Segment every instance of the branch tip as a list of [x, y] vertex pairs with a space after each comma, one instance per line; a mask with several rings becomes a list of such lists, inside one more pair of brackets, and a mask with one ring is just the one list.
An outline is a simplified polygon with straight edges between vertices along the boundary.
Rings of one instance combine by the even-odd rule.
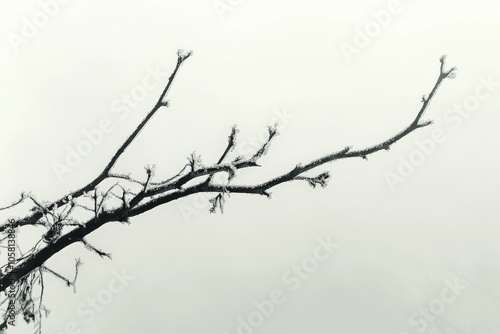
[[177, 53], [178, 57], [178, 62], [179, 64], [183, 62], [190, 57], [193, 53], [193, 51], [191, 50], [187, 52], [186, 52], [182, 49], [178, 49]]

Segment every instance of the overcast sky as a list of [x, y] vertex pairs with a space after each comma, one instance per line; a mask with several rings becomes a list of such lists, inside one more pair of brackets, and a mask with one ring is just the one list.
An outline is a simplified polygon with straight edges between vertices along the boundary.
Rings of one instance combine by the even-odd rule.
[[[260, 142], [266, 127], [278, 121], [280, 133], [261, 162], [264, 167], [240, 173], [233, 183], [255, 184], [328, 153], [350, 146], [357, 150], [381, 142], [408, 126], [419, 111], [422, 95], [429, 93], [439, 74], [439, 57], [447, 54], [446, 68], [458, 67], [457, 78], [443, 82], [423, 118], [435, 123], [408, 135], [390, 149], [362, 159], [343, 160], [320, 167], [311, 176], [330, 170], [332, 177], [327, 187], [313, 189], [305, 182], [286, 183], [272, 190], [272, 198], [236, 194], [227, 199], [224, 214], [209, 214], [209, 196], [195, 196], [172, 202], [131, 220], [131, 225], [110, 222], [87, 238], [95, 246], [113, 254], [113, 260], [102, 259], [75, 244], [51, 258], [46, 265], [71, 278], [76, 256], [84, 260], [75, 294], [59, 280], [46, 274], [45, 304], [52, 312], [43, 323], [44, 333], [182, 333], [189, 334], [312, 333], [316, 334], [493, 333], [500, 332], [500, 254], [498, 221], [500, 92], [499, 3], [486, 0], [470, 2], [416, 0], [370, 1], [266, 1], [262, 0], [120, 1], [0, 1], [0, 6], [0, 207], [9, 204], [28, 189], [40, 200], [52, 201], [92, 180], [157, 100], [175, 63], [177, 49], [195, 51], [181, 68], [169, 93], [170, 108], [162, 108], [117, 164], [116, 171], [144, 178], [144, 166], [156, 163], [158, 179], [176, 174], [195, 150], [206, 164], [214, 164], [224, 150], [232, 124], [238, 124], [240, 146], [234, 154], [250, 154]], [[21, 231], [20, 246], [25, 249], [40, 235], [40, 229]], [[23, 216], [29, 206], [1, 212], [2, 223], [9, 217]], [[28, 333], [32, 330], [19, 319], [13, 333]], [[89, 154], [71, 157], [86, 146]]]

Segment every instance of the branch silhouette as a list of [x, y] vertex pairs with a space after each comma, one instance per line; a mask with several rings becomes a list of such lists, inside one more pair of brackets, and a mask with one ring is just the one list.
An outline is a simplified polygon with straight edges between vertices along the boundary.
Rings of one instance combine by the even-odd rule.
[[[43, 296], [43, 273], [49, 273], [61, 279], [66, 285], [75, 287], [78, 270], [81, 263], [77, 258], [75, 279], [71, 281], [46, 266], [46, 262], [54, 255], [73, 243], [81, 243], [88, 250], [101, 257], [112, 258], [110, 254], [92, 245], [85, 239], [89, 234], [110, 222], [130, 223], [130, 218], [138, 216], [159, 206], [198, 193], [215, 193], [215, 197], [209, 201], [212, 205], [210, 212], [223, 211], [226, 197], [233, 193], [261, 195], [271, 197], [270, 189], [287, 182], [296, 181], [306, 181], [313, 189], [317, 186], [326, 187], [330, 177], [329, 172], [323, 172], [315, 176], [304, 175], [308, 172], [333, 161], [351, 158], [361, 158], [367, 160], [369, 155], [384, 150], [389, 150], [391, 146], [414, 131], [432, 124], [430, 120], [423, 121], [422, 117], [444, 79], [456, 77], [456, 67], [445, 70], [445, 56], [440, 58], [440, 68], [438, 78], [429, 94], [422, 97], [422, 105], [414, 119], [403, 129], [384, 141], [372, 146], [355, 150], [349, 146], [305, 164], [298, 164], [288, 171], [265, 182], [253, 185], [234, 184], [239, 169], [259, 167], [259, 159], [267, 154], [273, 140], [278, 134], [276, 126], [269, 126], [267, 140], [254, 154], [248, 157], [239, 156], [233, 159], [228, 159], [229, 154], [238, 144], [236, 125], [231, 129], [227, 145], [216, 164], [207, 166], [203, 164], [200, 157], [194, 154], [188, 156], [188, 161], [177, 174], [165, 180], [155, 180], [155, 166], [145, 166], [145, 181], [135, 179], [130, 176], [112, 173], [113, 168], [119, 159], [160, 108], [168, 106], [167, 94], [181, 66], [193, 53], [179, 50], [177, 54], [177, 63], [159, 99], [146, 116], [117, 150], [103, 169], [91, 182], [53, 202], [47, 203], [38, 200], [30, 194], [22, 193], [20, 199], [0, 210], [6, 210], [29, 200], [35, 204], [30, 214], [23, 218], [12, 220], [0, 225], [0, 231], [8, 236], [18, 233], [23, 226], [41, 226], [47, 230], [41, 239], [12, 264], [3, 266], [0, 275], [0, 292], [4, 292], [7, 300], [7, 289], [14, 287], [19, 301], [16, 305], [15, 314], [22, 313], [26, 322], [34, 322], [41, 329], [41, 309], [46, 310], [41, 301]], [[218, 183], [214, 181], [214, 176], [219, 173], [227, 174], [227, 181]], [[9, 312], [5, 312], [0, 330], [7, 327]], [[105, 186], [105, 180], [113, 180], [113, 186]], [[75, 218], [77, 214], [86, 215], [87, 219]], [[37, 287], [40, 291], [38, 297], [32, 295]], [[19, 295], [24, 292], [29, 291], [29, 295]]]

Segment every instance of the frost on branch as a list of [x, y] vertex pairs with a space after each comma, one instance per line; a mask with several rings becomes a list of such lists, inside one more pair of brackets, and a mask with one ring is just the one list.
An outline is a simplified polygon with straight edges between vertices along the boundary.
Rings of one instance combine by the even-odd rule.
[[310, 177], [300, 176], [295, 178], [298, 180], [303, 180], [307, 181], [309, 185], [313, 188], [315, 188], [319, 184], [322, 188], [326, 187], [331, 176], [330, 176], [329, 172], [325, 172], [315, 177]]
[[[12, 229], [20, 230], [27, 226], [34, 226], [41, 230], [39, 240], [12, 263], [13, 270], [5, 270], [7, 264], [0, 268], [0, 291], [4, 292], [13, 284], [18, 292], [15, 313], [21, 314], [27, 323], [35, 323], [35, 333], [41, 333], [41, 313], [47, 310], [42, 303], [44, 274], [49, 273], [74, 288], [81, 262], [77, 260], [75, 271], [75, 278], [71, 281], [48, 267], [46, 263], [55, 254], [75, 243], [82, 244], [82, 248], [101, 257], [112, 259], [110, 254], [90, 244], [85, 237], [104, 225], [113, 222], [131, 222], [131, 219], [162, 205], [199, 193], [216, 194], [210, 201], [212, 214], [219, 210], [223, 213], [226, 199], [231, 194], [254, 194], [270, 198], [272, 188], [297, 180], [306, 181], [313, 189], [317, 186], [326, 187], [331, 177], [328, 171], [313, 177], [304, 175], [321, 166], [341, 159], [360, 158], [367, 160], [369, 155], [389, 149], [400, 140], [416, 130], [430, 125], [433, 121], [421, 119], [443, 80], [456, 77], [456, 68], [444, 69], [445, 57], [440, 57], [440, 71], [436, 82], [430, 92], [422, 97], [420, 109], [407, 125], [382, 142], [356, 150], [350, 146], [336, 151], [334, 147], [328, 148], [328, 154], [307, 163], [300, 163], [278, 175], [254, 184], [237, 184], [240, 169], [260, 168], [259, 159], [268, 153], [272, 141], [278, 134], [276, 125], [267, 128], [268, 137], [263, 145], [247, 156], [241, 154], [234, 158], [227, 157], [236, 148], [238, 129], [233, 126], [225, 149], [214, 165], [203, 164], [200, 155], [192, 153], [176, 175], [162, 180], [156, 179], [154, 166], [145, 166], [146, 174], [137, 179], [128, 174], [119, 174], [112, 172], [119, 159], [157, 112], [168, 105], [167, 94], [180, 66], [193, 53], [179, 50], [177, 54], [177, 63], [156, 104], [115, 152], [92, 181], [52, 202], [39, 201], [28, 192], [22, 193], [20, 198], [6, 206], [0, 207], [0, 211], [7, 210], [28, 200], [35, 204], [24, 218], [13, 219], [0, 225], [1, 241], [6, 239]], [[8, 327], [8, 313], [3, 313], [4, 322], [0, 324], [0, 333]], [[214, 176], [220, 173], [228, 173], [228, 180], [214, 180]]]

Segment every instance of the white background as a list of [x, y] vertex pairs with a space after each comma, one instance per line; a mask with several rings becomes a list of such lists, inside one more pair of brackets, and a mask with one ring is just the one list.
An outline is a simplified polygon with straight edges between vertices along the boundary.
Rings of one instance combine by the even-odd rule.
[[[274, 288], [284, 291], [286, 298], [254, 333], [419, 333], [408, 319], [422, 307], [429, 307], [454, 280], [459, 269], [475, 281], [437, 316], [427, 329], [439, 326], [441, 333], [495, 333], [499, 331], [500, 261], [498, 206], [498, 162], [499, 86], [458, 124], [444, 118], [455, 105], [474, 100], [475, 88], [484, 80], [500, 82], [499, 2], [483, 0], [468, 2], [419, 0], [399, 2], [399, 11], [350, 58], [341, 51], [343, 43], [353, 44], [357, 33], [375, 22], [374, 13], [388, 8], [389, 1], [233, 1], [226, 13], [217, 12], [215, 5], [227, 1], [70, 1], [21, 45], [12, 44], [12, 35], [22, 36], [23, 26], [42, 10], [39, 1], [0, 1], [0, 206], [7, 205], [28, 189], [41, 200], [53, 200], [93, 179], [121, 143], [155, 103], [163, 88], [160, 84], [123, 119], [113, 112], [112, 103], [141, 84], [150, 68], [169, 72], [175, 65], [177, 48], [195, 51], [181, 68], [169, 95], [172, 107], [162, 109], [120, 160], [116, 170], [144, 178], [144, 165], [156, 163], [159, 177], [167, 178], [181, 169], [189, 153], [196, 151], [208, 165], [216, 161], [224, 149], [232, 124], [238, 124], [242, 143], [272, 123], [277, 109], [292, 114], [258, 169], [246, 171], [234, 183], [255, 183], [285, 172], [296, 165], [351, 145], [356, 149], [371, 146], [397, 133], [412, 121], [421, 105], [421, 96], [428, 93], [439, 75], [439, 56], [448, 54], [447, 66], [458, 66], [458, 78], [444, 82], [423, 118], [436, 122], [404, 138], [391, 149], [363, 159], [339, 161], [322, 167], [315, 172], [331, 171], [333, 177], [326, 189], [313, 189], [304, 182], [287, 183], [273, 190], [272, 201], [260, 196], [234, 195], [227, 201], [224, 214], [208, 214], [208, 200], [189, 198], [167, 204], [132, 220], [131, 226], [113, 222], [90, 235], [89, 242], [113, 254], [113, 260], [102, 259], [75, 244], [50, 259], [46, 265], [71, 278], [75, 256], [84, 260], [75, 294], [60, 281], [46, 274], [45, 304], [53, 311], [43, 323], [45, 333], [72, 333], [64, 327], [76, 322], [79, 333], [238, 333], [238, 317], [246, 318], [257, 309], [252, 303], [266, 299]], [[74, 170], [59, 180], [52, 165], [66, 160], [67, 147], [74, 148], [106, 117], [112, 121], [113, 129]], [[329, 236], [341, 246], [294, 291], [281, 279], [285, 272], [312, 255], [318, 241]], [[112, 270], [125, 271], [136, 278], [89, 322], [76, 311], [80, 305], [103, 291], [113, 277]], [[416, 142], [429, 140], [434, 129], [441, 129], [447, 137], [392, 190], [386, 179], [386, 172], [397, 173], [401, 163], [420, 150]], [[31, 333], [19, 317], [14, 333]], [[25, 208], [2, 213], [1, 218], [24, 215]], [[41, 230], [27, 230], [21, 239], [27, 242]]]

